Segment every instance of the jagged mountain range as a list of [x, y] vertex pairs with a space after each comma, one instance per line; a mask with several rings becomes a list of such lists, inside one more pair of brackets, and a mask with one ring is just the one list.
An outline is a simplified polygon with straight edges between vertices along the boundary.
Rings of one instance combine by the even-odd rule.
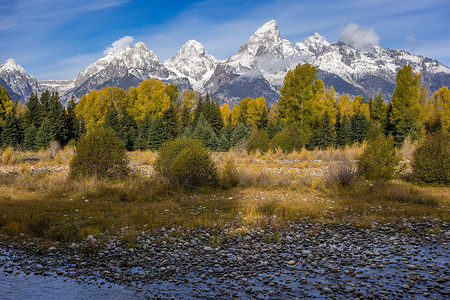
[[404, 50], [399, 49], [393, 50], [376, 46], [369, 49], [359, 50], [341, 42], [330, 43], [322, 36], [317, 33], [294, 45], [289, 41], [282, 38], [276, 22], [272, 20], [266, 23], [255, 32], [245, 44], [240, 47], [238, 53], [225, 60], [219, 60], [207, 52], [202, 44], [193, 40], [188, 41], [171, 59], [161, 62], [156, 55], [141, 42], [136, 43], [133, 47], [129, 46], [112, 51], [80, 72], [75, 80], [63, 81], [38, 81], [35, 77], [30, 75], [12, 59], [0, 66], [0, 85], [4, 86], [13, 98], [24, 102], [32, 92], [39, 92], [46, 89], [58, 91], [65, 102], [72, 94], [78, 97], [95, 89], [107, 86], [117, 86], [126, 89], [132, 86], [136, 86], [145, 79], [156, 78], [166, 83], [176, 83], [180, 90], [193, 88], [204, 94], [208, 91], [212, 97], [220, 103], [228, 102], [231, 106], [245, 97], [257, 97], [264, 96], [269, 104], [278, 100], [280, 88], [287, 71], [294, 68], [298, 63], [310, 63], [318, 68], [320, 77], [327, 87], [333, 85], [338, 94], [362, 95], [367, 97], [380, 92], [389, 100], [395, 87], [395, 77], [398, 69], [408, 64], [412, 65], [414, 71], [423, 73], [422, 85], [431, 91], [450, 84], [450, 69], [435, 60], [411, 54]]

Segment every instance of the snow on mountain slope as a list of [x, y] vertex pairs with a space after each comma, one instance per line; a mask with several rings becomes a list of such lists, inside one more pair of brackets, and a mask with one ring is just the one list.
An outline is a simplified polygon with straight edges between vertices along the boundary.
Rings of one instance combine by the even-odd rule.
[[189, 40], [172, 58], [164, 62], [165, 67], [179, 76], [188, 78], [193, 89], [200, 90], [205, 82], [212, 76], [217, 65], [221, 61], [216, 58], [207, 52], [202, 44], [194, 40]]
[[317, 33], [294, 45], [289, 40], [283, 39], [276, 22], [272, 20], [262, 25], [239, 49], [238, 53], [222, 61], [207, 52], [202, 44], [193, 40], [188, 41], [171, 59], [161, 63], [156, 55], [140, 41], [133, 46], [115, 49], [79, 73], [74, 81], [43, 81], [38, 84], [37, 80], [11, 59], [0, 67], [0, 84], [6, 85], [9, 92], [22, 101], [26, 100], [31, 92], [47, 89], [59, 91], [63, 99], [68, 100], [72, 94], [78, 97], [93, 90], [108, 86], [117, 86], [127, 89], [131, 86], [136, 86], [145, 79], [156, 78], [166, 83], [176, 83], [180, 90], [193, 88], [204, 94], [208, 91], [212, 97], [220, 102], [237, 103], [243, 98], [264, 96], [269, 104], [277, 100], [286, 72], [300, 63], [310, 63], [318, 68], [320, 77], [327, 86], [333, 85], [338, 94], [348, 93], [353, 96], [360, 94], [366, 97], [381, 92], [386, 99], [390, 98], [395, 87], [395, 79], [398, 69], [408, 64], [412, 66], [414, 71], [422, 73], [422, 85], [432, 92], [445, 85], [450, 87], [450, 69], [435, 60], [412, 54], [402, 49], [388, 49], [375, 46], [368, 50], [361, 51], [343, 43], [330, 43], [324, 37]]
[[10, 58], [2, 65], [0, 65], [0, 78], [2, 82], [5, 87], [10, 93], [13, 100], [21, 100], [28, 99], [31, 94], [36, 92], [39, 90], [38, 83], [37, 79], [33, 76], [28, 74], [21, 66], [16, 63], [14, 59]]

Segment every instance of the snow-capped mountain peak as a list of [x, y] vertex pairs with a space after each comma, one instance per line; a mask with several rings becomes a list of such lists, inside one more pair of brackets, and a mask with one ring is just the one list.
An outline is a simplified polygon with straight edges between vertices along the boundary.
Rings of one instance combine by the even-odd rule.
[[17, 71], [22, 73], [26, 73], [25, 69], [24, 69], [19, 65], [16, 62], [13, 58], [9, 58], [5, 63], [6, 64], [1, 65], [0, 70], [3, 71], [9, 70], [12, 71]]
[[27, 100], [30, 94], [38, 91], [38, 83], [37, 79], [33, 76], [28, 74], [23, 67], [16, 63], [14, 59], [10, 58], [4, 64], [0, 66], [0, 84], [6, 88], [11, 97], [15, 100]]
[[172, 58], [164, 62], [164, 65], [179, 76], [188, 78], [190, 83], [195, 90], [200, 90], [204, 82], [206, 82], [212, 75], [217, 65], [220, 61], [206, 51], [204, 47], [200, 42], [193, 40], [188, 40], [182, 47]]

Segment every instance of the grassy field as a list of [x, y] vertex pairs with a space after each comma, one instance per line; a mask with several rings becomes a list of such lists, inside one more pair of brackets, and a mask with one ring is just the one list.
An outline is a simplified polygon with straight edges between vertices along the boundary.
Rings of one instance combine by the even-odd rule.
[[[41, 151], [37, 153], [2, 152], [3, 161], [0, 165], [0, 231], [9, 237], [18, 239], [39, 238], [50, 243], [68, 244], [85, 239], [89, 235], [97, 236], [113, 234], [122, 236], [123, 241], [133, 243], [137, 230], [157, 230], [162, 227], [180, 229], [203, 226], [212, 229], [220, 227], [230, 234], [243, 234], [252, 229], [269, 227], [282, 230], [287, 221], [301, 221], [334, 223], [347, 222], [373, 229], [383, 223], [400, 223], [406, 218], [418, 221], [431, 218], [448, 222], [450, 214], [450, 188], [417, 186], [401, 178], [385, 183], [373, 183], [354, 177], [347, 187], [337, 183], [336, 177], [346, 170], [355, 170], [355, 161], [362, 151], [362, 147], [356, 146], [345, 150], [307, 151], [295, 152], [290, 154], [274, 153], [248, 155], [245, 150], [226, 153], [212, 153], [220, 175], [224, 172], [226, 161], [234, 161], [238, 186], [229, 189], [217, 188], [188, 191], [170, 187], [164, 179], [154, 176], [151, 168], [156, 154], [149, 151], [128, 153], [134, 174], [122, 182], [101, 181], [94, 179], [73, 181], [68, 178], [68, 165], [74, 149]], [[407, 169], [411, 151], [407, 149], [402, 152], [404, 161], [403, 172]]]

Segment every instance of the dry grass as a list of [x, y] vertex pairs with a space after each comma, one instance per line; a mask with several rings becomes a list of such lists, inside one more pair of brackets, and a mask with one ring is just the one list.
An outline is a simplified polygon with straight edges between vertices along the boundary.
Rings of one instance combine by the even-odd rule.
[[[326, 181], [329, 166], [356, 159], [361, 151], [361, 145], [341, 150], [335, 149], [311, 152], [304, 150], [290, 154], [274, 153], [248, 155], [245, 150], [227, 153], [212, 153], [223, 180], [238, 177], [238, 187], [225, 190], [218, 188], [193, 192], [174, 189], [163, 180], [152, 175], [148, 176], [134, 175], [122, 182], [111, 182], [92, 179], [80, 181], [70, 181], [64, 172], [30, 172], [38, 163], [48, 167], [68, 163], [72, 154], [72, 148], [56, 151], [51, 162], [21, 163], [13, 165], [15, 172], [0, 176], [0, 230], [12, 236], [36, 237], [66, 243], [81, 240], [90, 235], [99, 236], [105, 232], [120, 235], [122, 240], [132, 247], [135, 237], [135, 230], [157, 230], [162, 227], [178, 229], [202, 226], [212, 228], [223, 227], [231, 234], [242, 234], [253, 228], [264, 228], [269, 226], [282, 229], [286, 221], [299, 221], [307, 219], [316, 222], [351, 222], [357, 225], [368, 226], [374, 222], [400, 222], [405, 218], [438, 218], [444, 221], [449, 221], [450, 197], [450, 187], [420, 187], [400, 181], [377, 185], [358, 179], [351, 181], [346, 187], [329, 185]], [[156, 154], [148, 150], [129, 153], [132, 164], [151, 165]]]

